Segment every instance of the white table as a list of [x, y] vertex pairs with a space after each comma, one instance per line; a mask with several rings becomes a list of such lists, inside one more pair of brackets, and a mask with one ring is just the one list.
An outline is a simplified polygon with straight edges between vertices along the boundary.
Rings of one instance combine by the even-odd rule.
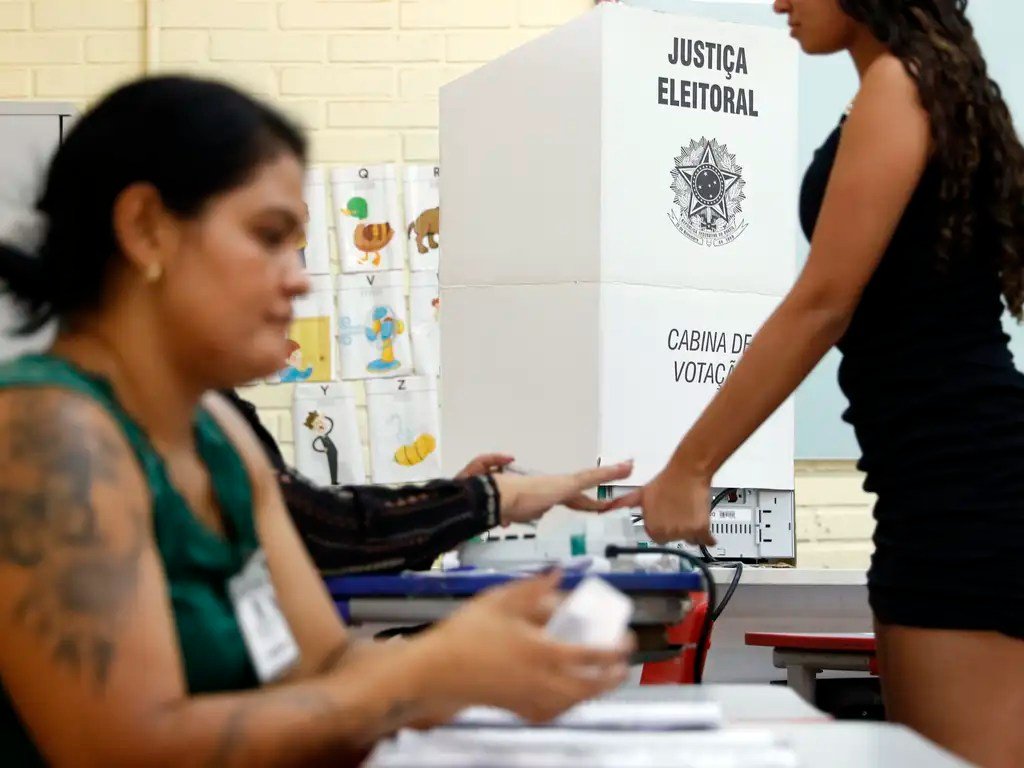
[[727, 724], [736, 724], [770, 722], [832, 722], [830, 717], [807, 702], [788, 687], [777, 685], [745, 684], [724, 684], [720, 685], [670, 685], [624, 686], [606, 698], [617, 701], [652, 701], [715, 702], [722, 707], [723, 716]]
[[[602, 742], [602, 750], [631, 755], [630, 765], [654, 768], [701, 768], [710, 764], [723, 765], [721, 749], [733, 751], [726, 745], [725, 736], [731, 741], [742, 740], [747, 732], [754, 738], [763, 734], [777, 743], [790, 757], [772, 764], [794, 768], [971, 768], [969, 764], [944, 751], [904, 727], [881, 723], [828, 722], [816, 724], [777, 723], [727, 727], [718, 731], [683, 734], [668, 734], [644, 732], [623, 732], [590, 735], [589, 742]], [[566, 768], [564, 762], [550, 760], [565, 750], [551, 749], [538, 752], [536, 744], [516, 750], [522, 732], [511, 729], [493, 729], [488, 731], [418, 735], [408, 742], [384, 742], [365, 764], [365, 768], [422, 768], [426, 765], [448, 768], [517, 768], [541, 764]], [[540, 733], [582, 748], [588, 745], [587, 732]], [[659, 757], [655, 762], [638, 762], [635, 753], [660, 744]], [[453, 753], [450, 748], [452, 737], [463, 741], [460, 749]], [[761, 753], [747, 751], [748, 760], [762, 760]], [[600, 760], [601, 752], [590, 752], [589, 763]], [[668, 765], [664, 756], [676, 754], [679, 761]], [[778, 750], [757, 738], [762, 750]], [[695, 758], [694, 751], [703, 748], [704, 759]], [[707, 752], [709, 740], [718, 744], [711, 753]], [[443, 752], [443, 759], [438, 763], [438, 752]], [[584, 750], [582, 760], [589, 760]]]
[[[802, 700], [792, 690], [779, 686], [755, 685], [709, 685], [705, 686], [659, 686], [625, 687], [608, 697], [618, 701], [714, 701], [721, 704], [726, 725], [722, 731], [737, 733], [751, 730], [768, 731], [795, 752], [801, 768], [969, 768], [969, 764], [953, 756], [904, 727], [884, 723], [836, 722]], [[405, 750], [391, 743], [383, 743], [365, 767], [384, 765], [403, 768], [422, 765], [422, 751], [430, 738], [418, 741], [416, 750]], [[502, 751], [486, 750], [453, 764], [452, 768], [515, 765], [514, 740], [513, 747]], [[621, 734], [622, 739], [652, 740], [663, 735], [633, 732]], [[689, 765], [680, 755], [680, 766]], [[660, 764], [651, 768], [668, 768]]]
[[793, 746], [799, 758], [801, 768], [970, 768], [970, 764], [945, 751], [905, 727], [884, 723], [846, 721], [817, 724], [778, 724], [770, 727], [773, 732]]

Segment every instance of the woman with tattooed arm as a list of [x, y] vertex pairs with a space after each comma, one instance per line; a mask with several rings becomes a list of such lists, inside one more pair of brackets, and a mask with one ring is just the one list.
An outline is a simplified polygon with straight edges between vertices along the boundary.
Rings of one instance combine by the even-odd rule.
[[[351, 641], [282, 504], [280, 489], [265, 453], [238, 411], [213, 392], [272, 374], [283, 357], [292, 299], [309, 288], [294, 247], [302, 229], [304, 140], [276, 113], [225, 86], [181, 77], [136, 81], [105, 98], [79, 121], [53, 159], [42, 196], [33, 212], [0, 212], [8, 246], [0, 246], [0, 277], [24, 308], [27, 331], [55, 318], [60, 330], [51, 351], [0, 365], [0, 752], [6, 764], [215, 765], [356, 764], [379, 738], [400, 728], [438, 722], [468, 704], [495, 705], [540, 721], [622, 682], [629, 648], [599, 651], [552, 642], [542, 629], [556, 599], [557, 574], [489, 592], [414, 640], [378, 647]], [[625, 478], [631, 467], [623, 465], [557, 477], [478, 476], [466, 489], [503, 519], [533, 517], [593, 486]]]

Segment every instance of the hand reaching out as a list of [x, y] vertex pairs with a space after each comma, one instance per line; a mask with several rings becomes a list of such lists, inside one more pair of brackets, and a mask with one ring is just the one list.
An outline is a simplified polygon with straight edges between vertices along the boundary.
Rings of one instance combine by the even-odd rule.
[[645, 528], [653, 541], [663, 544], [672, 541], [682, 541], [709, 547], [716, 543], [710, 531], [710, 479], [699, 474], [676, 469], [670, 466], [646, 485], [612, 502], [610, 509], [638, 508], [642, 510]]
[[501, 523], [524, 523], [534, 521], [556, 505], [563, 505], [575, 510], [601, 513], [614, 508], [613, 502], [596, 500], [586, 495], [585, 490], [629, 477], [633, 467], [632, 461], [585, 470], [570, 474], [546, 476], [525, 476], [506, 474], [497, 474], [493, 476], [501, 498]]
[[514, 461], [514, 457], [510, 455], [502, 453], [489, 453], [479, 455], [469, 462], [455, 477], [455, 479], [464, 479], [475, 476], [497, 472], [499, 472]]

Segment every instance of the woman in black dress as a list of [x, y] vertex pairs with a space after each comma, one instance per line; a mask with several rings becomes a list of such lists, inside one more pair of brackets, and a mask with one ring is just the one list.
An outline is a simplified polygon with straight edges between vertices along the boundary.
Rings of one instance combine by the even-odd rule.
[[800, 213], [812, 250], [798, 281], [761, 330], [724, 386], [680, 444], [666, 468], [650, 484], [619, 501], [621, 506], [641, 506], [652, 539], [710, 543], [708, 491], [715, 471], [791, 393], [833, 345], [844, 354], [838, 380], [851, 405], [843, 417], [856, 428], [868, 490], [878, 495], [869, 589], [888, 715], [983, 766], [1023, 766], [1024, 754], [1024, 378], [1015, 368], [1000, 321], [1004, 307], [1020, 320], [1024, 298], [1024, 153], [999, 90], [991, 79], [965, 13], [966, 0], [774, 0], [775, 11], [788, 16], [792, 35], [810, 55], [848, 51], [861, 79], [850, 112], [816, 153], [804, 180]]

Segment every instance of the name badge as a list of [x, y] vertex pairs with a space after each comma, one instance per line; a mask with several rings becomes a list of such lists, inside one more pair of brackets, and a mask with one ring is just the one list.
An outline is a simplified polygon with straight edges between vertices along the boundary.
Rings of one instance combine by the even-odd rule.
[[262, 683], [272, 682], [280, 678], [296, 665], [300, 657], [299, 648], [278, 603], [263, 550], [258, 549], [239, 573], [228, 581], [229, 592], [245, 643], [257, 674]]

